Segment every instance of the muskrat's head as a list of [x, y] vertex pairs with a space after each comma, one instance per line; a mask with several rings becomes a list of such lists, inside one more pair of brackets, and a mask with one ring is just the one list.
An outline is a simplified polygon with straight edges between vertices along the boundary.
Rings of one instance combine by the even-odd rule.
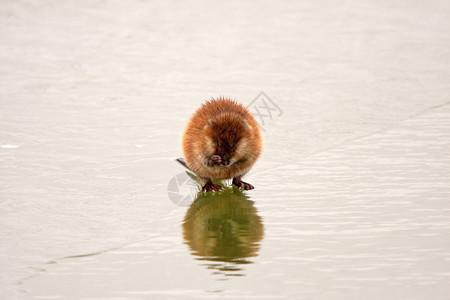
[[251, 140], [254, 134], [250, 125], [239, 114], [223, 113], [209, 120], [208, 124], [204, 128], [206, 134], [205, 135], [207, 139], [206, 148], [209, 155], [216, 155], [220, 156], [222, 160], [221, 165], [228, 166], [240, 160], [246, 159], [251, 152]]

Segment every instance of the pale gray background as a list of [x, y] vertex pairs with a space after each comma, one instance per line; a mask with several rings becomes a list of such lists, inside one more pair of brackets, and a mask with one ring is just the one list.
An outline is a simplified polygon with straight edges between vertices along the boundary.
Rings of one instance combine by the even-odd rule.
[[[31, 1], [1, 1], [0, 6], [0, 299], [142, 299], [192, 297], [324, 299], [450, 299], [450, 203], [450, 1], [348, 1]], [[265, 231], [259, 255], [245, 269], [245, 276], [222, 280], [196, 261], [182, 241], [181, 224], [186, 208], [174, 206], [167, 196], [167, 183], [183, 169], [172, 160], [181, 155], [180, 138], [187, 120], [203, 101], [216, 96], [229, 96], [246, 105], [263, 90], [285, 113], [266, 125], [264, 154], [247, 179], [257, 188], [249, 193], [263, 219]], [[99, 255], [69, 259], [65, 257], [94, 253]]]

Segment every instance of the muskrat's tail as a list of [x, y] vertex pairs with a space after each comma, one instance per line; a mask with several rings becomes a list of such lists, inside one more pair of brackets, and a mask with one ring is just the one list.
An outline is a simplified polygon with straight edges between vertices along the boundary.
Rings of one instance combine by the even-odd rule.
[[187, 164], [184, 158], [177, 158], [176, 161], [178, 162], [186, 168], [191, 171], [192, 171]]

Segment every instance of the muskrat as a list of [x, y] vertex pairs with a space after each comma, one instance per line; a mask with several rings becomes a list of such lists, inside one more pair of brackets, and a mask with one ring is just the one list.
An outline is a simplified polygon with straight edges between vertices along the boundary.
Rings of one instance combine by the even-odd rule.
[[215, 185], [213, 181], [233, 178], [232, 183], [238, 187], [247, 190], [253, 190], [254, 186], [241, 180], [242, 176], [248, 172], [259, 157], [262, 151], [262, 139], [259, 127], [252, 115], [243, 105], [226, 98], [218, 98], [206, 102], [193, 115], [186, 128], [182, 138], [182, 150], [188, 167], [200, 178], [206, 182], [201, 191], [217, 191], [223, 188], [219, 185]]

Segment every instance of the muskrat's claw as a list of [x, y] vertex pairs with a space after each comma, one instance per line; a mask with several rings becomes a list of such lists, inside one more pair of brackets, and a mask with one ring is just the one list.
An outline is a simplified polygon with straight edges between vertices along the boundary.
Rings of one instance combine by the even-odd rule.
[[219, 191], [223, 189], [223, 187], [219, 185], [213, 184], [212, 182], [208, 182], [202, 187], [202, 191], [206, 192], [211, 191]]
[[254, 189], [254, 186], [241, 180], [242, 179], [238, 177], [234, 177], [236, 178], [233, 178], [232, 184], [236, 186], [241, 189], [247, 190], [251, 190]]
[[245, 190], [250, 190], [254, 189], [254, 186], [248, 183], [244, 182], [242, 182], [241, 187], [242, 188]]

